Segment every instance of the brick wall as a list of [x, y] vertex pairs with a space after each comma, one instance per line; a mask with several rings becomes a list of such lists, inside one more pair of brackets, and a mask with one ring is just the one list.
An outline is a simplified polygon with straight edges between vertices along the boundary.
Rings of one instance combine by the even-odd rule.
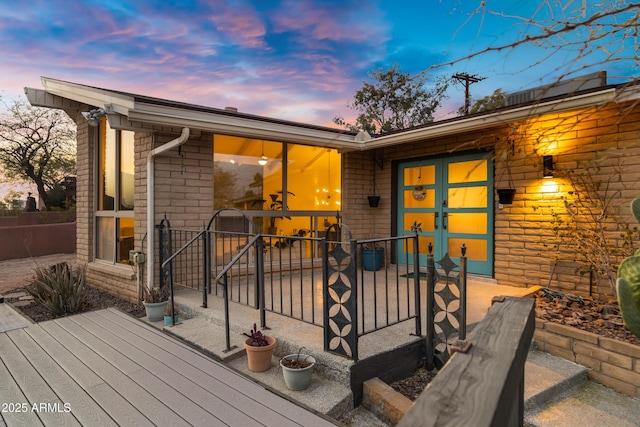
[[[494, 162], [495, 188], [505, 187], [506, 177], [506, 137], [512, 138], [515, 145], [514, 154], [509, 162], [517, 194], [514, 203], [499, 208], [495, 196], [495, 277], [499, 284], [519, 286], [548, 286], [585, 295], [603, 296], [613, 294], [608, 281], [603, 280], [591, 285], [588, 275], [579, 274], [586, 268], [577, 255], [559, 242], [552, 230], [553, 212], [563, 212], [565, 199], [569, 196], [572, 189], [567, 180], [561, 178], [562, 173], [596, 162], [600, 169], [594, 175], [594, 180], [606, 180], [617, 169], [624, 170], [620, 180], [612, 184], [611, 190], [619, 192], [613, 199], [614, 207], [629, 223], [633, 223], [628, 210], [629, 201], [640, 195], [640, 167], [640, 148], [637, 143], [640, 138], [640, 106], [626, 104], [621, 106], [613, 105], [587, 111], [550, 114], [511, 125], [369, 151], [345, 153], [343, 159], [343, 207], [346, 224], [350, 226], [356, 238], [378, 237], [390, 235], [393, 221], [392, 186], [393, 162], [486, 150]], [[366, 196], [372, 191], [373, 169], [373, 156], [383, 161], [383, 167], [376, 170], [377, 188], [382, 197], [379, 208], [368, 208]], [[544, 180], [542, 176], [542, 155], [553, 155], [556, 167], [556, 177], [552, 180]], [[620, 246], [619, 231], [611, 229], [609, 234], [614, 246]]]
[[640, 352], [638, 346], [617, 340], [604, 337], [572, 327], [551, 322], [546, 322], [540, 319], [536, 319], [536, 329], [534, 336], [540, 350], [571, 361], [589, 368], [588, 377], [592, 380], [607, 386], [627, 395], [640, 398]]

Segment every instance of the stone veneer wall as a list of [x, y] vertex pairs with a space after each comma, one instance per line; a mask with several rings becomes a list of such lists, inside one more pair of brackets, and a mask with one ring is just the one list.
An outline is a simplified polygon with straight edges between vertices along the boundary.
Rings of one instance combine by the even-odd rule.
[[[505, 185], [501, 181], [506, 165], [504, 137], [513, 137], [515, 148], [511, 168], [513, 180], [517, 191], [514, 203], [499, 208], [496, 194], [494, 203], [495, 245], [494, 277], [499, 284], [518, 286], [547, 286], [583, 295], [603, 296], [613, 294], [609, 285], [604, 279], [594, 285], [590, 284], [589, 276], [578, 273], [586, 267], [575, 260], [575, 254], [557, 241], [552, 229], [553, 212], [564, 212], [564, 200], [571, 190], [569, 182], [561, 177], [563, 171], [580, 168], [595, 161], [601, 169], [593, 176], [597, 180], [607, 180], [619, 167], [625, 171], [620, 180], [612, 183], [612, 190], [620, 192], [614, 201], [619, 212], [633, 224], [628, 208], [629, 202], [640, 194], [640, 145], [640, 105], [624, 104], [607, 106], [597, 109], [550, 114], [509, 126], [499, 126], [479, 131], [372, 150], [345, 153], [343, 157], [343, 211], [345, 223], [351, 227], [356, 239], [391, 236], [395, 193], [394, 162], [484, 150], [494, 163], [495, 189]], [[369, 208], [366, 196], [372, 192], [373, 157], [382, 162], [382, 169], [376, 169], [376, 187], [382, 197], [379, 208]], [[552, 180], [544, 180], [542, 176], [542, 155], [553, 154], [557, 176]], [[620, 232], [612, 230], [610, 236], [614, 245], [622, 245], [618, 240]], [[599, 151], [608, 150], [605, 160]], [[546, 187], [550, 182], [556, 186]]]
[[640, 346], [631, 344], [618, 340], [604, 337], [569, 326], [559, 324], [536, 319], [536, 329], [534, 336], [540, 350], [576, 363], [589, 368], [588, 375], [589, 379], [614, 389], [619, 392], [633, 397], [640, 398]]

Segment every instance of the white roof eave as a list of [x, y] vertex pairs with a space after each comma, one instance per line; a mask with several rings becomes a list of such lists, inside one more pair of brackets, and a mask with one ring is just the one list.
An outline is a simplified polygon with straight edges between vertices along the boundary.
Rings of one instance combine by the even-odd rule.
[[557, 100], [535, 104], [498, 112], [471, 117], [452, 122], [436, 123], [429, 126], [378, 137], [373, 139], [366, 143], [364, 149], [371, 149], [412, 142], [466, 132], [503, 124], [545, 114], [589, 107], [616, 100], [616, 88], [610, 88], [594, 93], [585, 94]]
[[357, 141], [354, 135], [326, 130], [271, 121], [248, 117], [222, 114], [212, 112], [189, 110], [152, 104], [137, 103], [135, 109], [129, 110], [128, 117], [130, 121], [167, 126], [186, 127], [223, 134], [246, 137], [322, 146], [343, 149], [360, 149], [363, 143]]
[[42, 77], [41, 80], [46, 91], [52, 94], [79, 102], [85, 104], [103, 108], [110, 104], [112, 112], [126, 115], [130, 109], [134, 108], [135, 103], [133, 97], [98, 88], [94, 88], [68, 82]]

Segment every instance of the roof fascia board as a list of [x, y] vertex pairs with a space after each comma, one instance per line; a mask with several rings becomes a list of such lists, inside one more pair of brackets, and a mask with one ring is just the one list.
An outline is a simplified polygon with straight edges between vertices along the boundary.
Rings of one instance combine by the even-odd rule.
[[344, 149], [360, 149], [362, 144], [356, 141], [353, 135], [344, 134], [316, 129], [295, 126], [227, 115], [218, 115], [214, 113], [180, 109], [152, 104], [145, 104], [137, 103], [136, 108], [129, 111], [129, 120], [133, 122], [143, 122], [166, 126], [187, 127], [229, 135], [278, 140], [284, 142], [290, 142]]
[[42, 77], [42, 84], [47, 92], [85, 104], [92, 106], [101, 107], [111, 104], [112, 108], [112, 112], [126, 115], [129, 109], [134, 108], [134, 98], [109, 91], [61, 81]]
[[26, 87], [23, 90], [28, 101], [32, 106], [66, 110], [73, 111], [77, 111], [81, 108], [81, 104], [75, 101], [49, 93], [45, 90]]
[[365, 143], [363, 149], [371, 149], [445, 136], [457, 133], [466, 132], [503, 124], [539, 115], [565, 111], [579, 108], [590, 107], [600, 104], [613, 101], [616, 96], [616, 90], [612, 88], [603, 91], [573, 97], [566, 99], [556, 100], [551, 102], [539, 103], [532, 106], [526, 106], [502, 112], [498, 112], [448, 123], [436, 124], [427, 127], [396, 133], [391, 135], [378, 137]]

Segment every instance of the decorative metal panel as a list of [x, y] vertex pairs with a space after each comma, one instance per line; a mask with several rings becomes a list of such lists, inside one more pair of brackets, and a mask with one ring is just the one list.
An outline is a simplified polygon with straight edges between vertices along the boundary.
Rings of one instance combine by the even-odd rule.
[[323, 268], [324, 348], [327, 351], [354, 359], [358, 359], [357, 342], [357, 323], [356, 303], [357, 299], [355, 245], [353, 241], [340, 243], [330, 242], [325, 239], [323, 243]]

